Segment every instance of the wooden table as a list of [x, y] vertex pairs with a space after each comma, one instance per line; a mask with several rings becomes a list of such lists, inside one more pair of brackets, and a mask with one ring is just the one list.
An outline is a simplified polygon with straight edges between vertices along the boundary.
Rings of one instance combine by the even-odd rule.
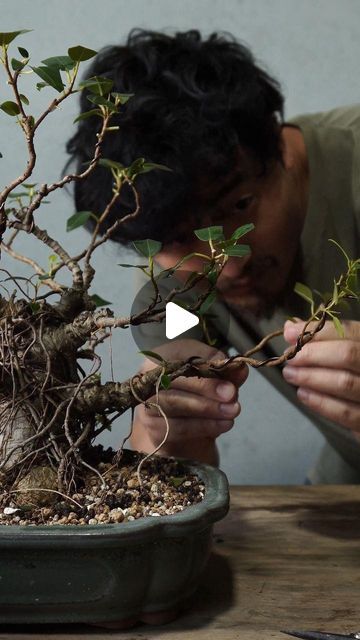
[[0, 627], [0, 640], [35, 638], [63, 640], [111, 638], [125, 640], [253, 640], [267, 639], [284, 640], [288, 637], [280, 633], [281, 629], [314, 629], [346, 633], [360, 630], [360, 486], [324, 486], [310, 487], [232, 487], [231, 492], [231, 510], [226, 519], [215, 527], [214, 549], [197, 595], [193, 598], [191, 608], [173, 623], [160, 627], [141, 626], [129, 631], [108, 631], [82, 626], [48, 627], [41, 629]]

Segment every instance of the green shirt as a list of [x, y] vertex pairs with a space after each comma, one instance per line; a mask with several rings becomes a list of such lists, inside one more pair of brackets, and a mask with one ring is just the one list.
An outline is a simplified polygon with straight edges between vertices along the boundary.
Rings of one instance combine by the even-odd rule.
[[[345, 263], [342, 254], [328, 239], [332, 238], [340, 243], [351, 258], [360, 256], [360, 105], [338, 109], [328, 112], [300, 116], [287, 123], [300, 128], [304, 137], [309, 162], [310, 176], [308, 209], [300, 243], [299, 257], [301, 256], [303, 282], [313, 290], [332, 291], [334, 278], [344, 270]], [[360, 482], [360, 446], [350, 431], [310, 411], [297, 400], [296, 390], [284, 380], [279, 368], [262, 368], [258, 370], [321, 431], [328, 442], [315, 469], [308, 474], [312, 482]], [[222, 345], [225, 341], [240, 353], [254, 346], [254, 333], [261, 337], [269, 332], [282, 327], [285, 320], [290, 315], [306, 318], [309, 314], [309, 306], [299, 297], [291, 293], [284, 302], [283, 308], [278, 308], [270, 319], [258, 319], [246, 313], [241, 319], [222, 303], [216, 302], [212, 309], [216, 314], [215, 330], [223, 336]], [[152, 334], [161, 343], [164, 332], [158, 324], [144, 324], [140, 330]], [[360, 305], [356, 304], [345, 314], [349, 319], [360, 320]], [[274, 350], [280, 355], [287, 345], [282, 339], [276, 339], [273, 343]], [[203, 339], [199, 327], [186, 332], [186, 337]], [[189, 300], [194, 299], [194, 294], [190, 293]], [[260, 353], [258, 357], [267, 356]]]

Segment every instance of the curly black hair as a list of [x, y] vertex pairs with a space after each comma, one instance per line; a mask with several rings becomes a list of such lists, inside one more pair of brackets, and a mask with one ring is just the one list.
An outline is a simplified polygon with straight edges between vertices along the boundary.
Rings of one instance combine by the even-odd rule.
[[[210, 180], [226, 175], [234, 165], [236, 151], [239, 145], [249, 151], [265, 171], [271, 161], [280, 160], [280, 126], [283, 116], [283, 99], [278, 82], [257, 65], [249, 49], [229, 35], [215, 33], [204, 40], [196, 29], [171, 35], [137, 29], [131, 31], [124, 46], [111, 46], [100, 50], [85, 77], [102, 76], [113, 79], [115, 92], [134, 94], [116, 117], [120, 131], [106, 135], [103, 147], [103, 157], [118, 161], [128, 166], [138, 157], [168, 166], [172, 172], [158, 170], [139, 176], [136, 183], [141, 205], [141, 215], [119, 227], [114, 239], [125, 244], [135, 239], [152, 238], [167, 243], [177, 238], [178, 232], [190, 215], [190, 201], [194, 212], [195, 186], [199, 177], [206, 175]], [[112, 178], [110, 171], [99, 165], [88, 179], [75, 183], [75, 203], [78, 211], [90, 210], [97, 214], [101, 213], [111, 198]], [[77, 131], [67, 144], [67, 150], [80, 171], [92, 157], [101, 120], [97, 115], [79, 122]], [[102, 232], [117, 219], [134, 211], [134, 196], [129, 188], [124, 188], [105, 225]], [[86, 89], [81, 93], [81, 112], [91, 109]]]

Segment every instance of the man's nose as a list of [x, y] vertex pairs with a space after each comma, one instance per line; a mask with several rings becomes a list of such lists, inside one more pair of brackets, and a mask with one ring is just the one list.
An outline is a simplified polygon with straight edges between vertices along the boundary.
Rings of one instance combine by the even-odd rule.
[[227, 262], [221, 274], [228, 279], [233, 279], [241, 277], [244, 269], [248, 261], [248, 257], [242, 258], [230, 257]]

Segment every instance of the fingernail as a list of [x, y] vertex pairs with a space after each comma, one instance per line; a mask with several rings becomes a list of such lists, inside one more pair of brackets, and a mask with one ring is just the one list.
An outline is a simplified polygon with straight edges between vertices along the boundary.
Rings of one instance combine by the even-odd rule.
[[230, 416], [234, 416], [238, 413], [239, 409], [239, 404], [237, 403], [228, 403], [224, 404], [220, 404], [220, 411], [225, 415]]
[[227, 383], [220, 383], [216, 388], [217, 395], [219, 396], [221, 400], [229, 400], [233, 397], [235, 390], [235, 388], [233, 384], [229, 382], [225, 382]]
[[295, 382], [297, 378], [297, 373], [296, 368], [288, 365], [284, 367], [283, 372], [283, 376], [287, 381], [291, 382]]
[[309, 391], [301, 387], [297, 390], [297, 395], [300, 400], [304, 402], [306, 402], [309, 398]]

